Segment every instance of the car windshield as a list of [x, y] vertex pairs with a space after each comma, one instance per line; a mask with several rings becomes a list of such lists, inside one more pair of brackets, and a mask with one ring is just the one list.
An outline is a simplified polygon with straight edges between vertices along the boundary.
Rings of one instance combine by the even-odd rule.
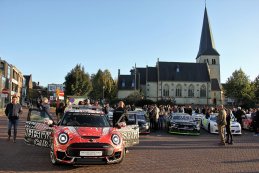
[[175, 115], [171, 117], [173, 118], [171, 119], [176, 120], [191, 120], [191, 116], [185, 116]]
[[211, 115], [210, 120], [216, 122], [217, 116], [212, 116]]
[[145, 115], [141, 114], [137, 114], [137, 119], [140, 120], [145, 120]]
[[110, 127], [110, 125], [106, 117], [102, 115], [98, 114], [92, 114], [80, 112], [67, 112], [64, 116], [62, 120], [61, 121], [60, 125], [67, 126], [74, 126], [91, 127]]
[[128, 120], [133, 121], [135, 121], [135, 115], [137, 119], [138, 120], [145, 120], [145, 115], [141, 114], [128, 114]]

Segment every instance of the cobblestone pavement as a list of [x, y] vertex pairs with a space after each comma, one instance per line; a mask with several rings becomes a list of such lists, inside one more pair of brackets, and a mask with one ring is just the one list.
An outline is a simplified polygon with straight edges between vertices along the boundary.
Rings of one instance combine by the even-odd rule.
[[219, 139], [217, 135], [209, 134], [203, 130], [200, 136], [190, 136], [170, 135], [163, 131], [159, 131], [151, 134], [140, 137], [140, 144], [130, 149], [124, 160], [121, 164], [107, 165], [95, 165], [73, 166], [53, 166], [50, 162], [49, 155], [49, 151], [47, 148], [43, 148], [31, 146], [27, 146], [23, 141], [25, 118], [27, 112], [26, 109], [20, 119], [18, 133], [18, 141], [15, 143], [6, 140], [7, 136], [7, 118], [0, 114], [0, 172], [78, 172], [76, 173], [82, 172], [109, 173], [107, 172], [120, 173], [125, 172], [129, 173], [133, 172], [150, 173], [167, 173], [180, 172], [182, 173], [189, 172], [244, 172], [248, 173], [253, 172], [259, 172], [259, 137], [254, 137], [252, 132], [243, 131], [242, 136], [234, 136], [234, 145], [222, 146], [217, 145]]

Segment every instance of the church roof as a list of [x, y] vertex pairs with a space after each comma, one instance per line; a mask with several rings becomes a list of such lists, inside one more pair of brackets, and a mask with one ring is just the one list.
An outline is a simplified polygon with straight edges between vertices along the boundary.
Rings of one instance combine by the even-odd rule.
[[206, 63], [193, 63], [173, 62], [159, 62], [159, 80], [162, 81], [181, 81], [200, 82], [209, 82], [210, 80], [209, 72], [208, 67]]
[[215, 46], [213, 37], [212, 32], [210, 28], [209, 19], [208, 20], [207, 10], [205, 6], [204, 16], [203, 23], [203, 25], [201, 35], [200, 42], [199, 51], [196, 58], [197, 58], [202, 55], [219, 55], [219, 54], [216, 49]]
[[147, 81], [152, 82], [157, 82], [157, 68], [155, 67], [147, 67]]
[[135, 77], [134, 75], [119, 75], [118, 80], [118, 89], [121, 90], [131, 90], [135, 88], [134, 85], [131, 84], [134, 83]]
[[146, 83], [146, 68], [137, 68], [137, 78], [139, 79], [140, 77], [140, 83], [141, 85], [145, 85]]
[[219, 85], [218, 79], [211, 79], [211, 90], [214, 91], [221, 91], [221, 89]]

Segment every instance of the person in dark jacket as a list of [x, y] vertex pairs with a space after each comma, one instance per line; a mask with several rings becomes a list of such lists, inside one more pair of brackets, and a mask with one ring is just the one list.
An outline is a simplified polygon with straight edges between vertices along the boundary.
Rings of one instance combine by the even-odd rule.
[[254, 136], [258, 136], [259, 128], [259, 107], [256, 112], [254, 117], [253, 118], [253, 122]]
[[232, 113], [230, 109], [227, 109], [226, 122], [227, 122], [226, 129], [227, 136], [226, 137], [226, 142], [225, 143], [229, 144], [233, 144], [233, 135], [232, 135], [230, 127], [231, 127], [231, 115]]
[[242, 116], [246, 114], [244, 113], [246, 112], [242, 111], [241, 107], [238, 107], [238, 110], [236, 111], [235, 116], [237, 120], [238, 123], [240, 123], [242, 129]]
[[[124, 113], [126, 113], [125, 105], [123, 101], [120, 101], [117, 108], [114, 110], [113, 115], [113, 126], [115, 127], [119, 124], [117, 124], [119, 119], [123, 116]], [[120, 121], [121, 122], [125, 122], [126, 124], [127, 118], [125, 115]]]
[[10, 141], [11, 135], [11, 131], [13, 125], [14, 127], [13, 140], [14, 144], [16, 142], [17, 130], [18, 122], [20, 113], [21, 115], [22, 113], [22, 108], [20, 104], [18, 103], [17, 102], [17, 98], [18, 100], [17, 96], [13, 96], [12, 99], [11, 103], [7, 104], [5, 111], [5, 115], [7, 116], [9, 120], [8, 127], [8, 139], [6, 140]]

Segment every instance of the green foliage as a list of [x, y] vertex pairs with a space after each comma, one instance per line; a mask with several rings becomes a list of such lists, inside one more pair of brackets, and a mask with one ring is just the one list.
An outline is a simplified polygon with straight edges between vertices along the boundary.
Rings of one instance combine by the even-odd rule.
[[254, 92], [255, 94], [255, 99], [256, 103], [259, 103], [259, 74], [255, 79], [253, 83], [252, 82]]
[[78, 64], [66, 75], [64, 84], [65, 86], [65, 94], [67, 95], [82, 96], [86, 96], [92, 89], [92, 87], [90, 79], [89, 74], [85, 72], [84, 67], [80, 67], [82, 66]]
[[90, 93], [90, 97], [94, 99], [97, 99], [104, 98], [109, 100], [115, 98], [117, 93], [117, 83], [113, 79], [110, 72], [107, 70], [102, 71], [102, 70], [99, 69], [97, 73], [92, 75], [91, 78], [91, 80], [93, 88], [92, 92]]
[[228, 97], [233, 98], [235, 99], [237, 104], [241, 105], [242, 104], [248, 104], [254, 100], [254, 96], [253, 87], [248, 77], [241, 69], [234, 71], [231, 77], [229, 77], [226, 83], [224, 88], [225, 94]]
[[145, 105], [150, 105], [155, 104], [155, 102], [149, 99], [142, 99], [144, 100], [139, 100], [135, 102], [135, 106], [138, 107], [143, 107]]
[[138, 91], [134, 91], [134, 92], [127, 96], [126, 99], [127, 100], [132, 101], [136, 102], [135, 101], [143, 99], [143, 94]]

